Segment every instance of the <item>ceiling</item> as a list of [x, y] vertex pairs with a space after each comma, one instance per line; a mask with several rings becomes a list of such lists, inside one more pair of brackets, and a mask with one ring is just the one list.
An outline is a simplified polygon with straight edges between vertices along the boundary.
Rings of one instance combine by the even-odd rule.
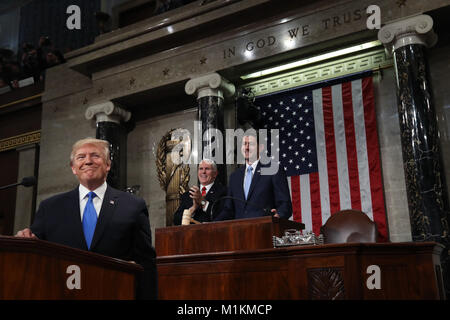
[[0, 3], [0, 15], [3, 14], [4, 14], [11, 10], [22, 6], [26, 3], [32, 1], [30, 0], [1, 0]]

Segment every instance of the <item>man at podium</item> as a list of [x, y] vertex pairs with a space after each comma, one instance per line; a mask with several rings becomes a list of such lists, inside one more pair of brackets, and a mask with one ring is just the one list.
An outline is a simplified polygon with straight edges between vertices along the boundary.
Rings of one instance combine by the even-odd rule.
[[98, 253], [104, 255], [129, 261], [133, 261], [143, 266], [144, 272], [140, 276], [137, 283], [137, 299], [156, 299], [156, 271], [155, 252], [151, 242], [151, 235], [148, 212], [145, 201], [130, 194], [114, 189], [105, 182], [111, 166], [109, 143], [103, 140], [88, 138], [78, 141], [73, 145], [70, 160], [72, 172], [78, 178], [80, 185], [71, 191], [54, 196], [41, 202], [33, 223], [30, 228], [19, 231], [15, 236], [24, 237], [36, 237], [40, 239]]
[[229, 177], [228, 195], [222, 211], [215, 220], [219, 221], [221, 220], [251, 218], [267, 215], [272, 215], [288, 219], [292, 214], [292, 207], [289, 189], [286, 176], [283, 170], [278, 168], [274, 174], [264, 174], [263, 170], [270, 167], [260, 162], [260, 155], [264, 148], [264, 144], [258, 142], [257, 135], [245, 134], [242, 141], [241, 152], [245, 160], [245, 165], [235, 170]]

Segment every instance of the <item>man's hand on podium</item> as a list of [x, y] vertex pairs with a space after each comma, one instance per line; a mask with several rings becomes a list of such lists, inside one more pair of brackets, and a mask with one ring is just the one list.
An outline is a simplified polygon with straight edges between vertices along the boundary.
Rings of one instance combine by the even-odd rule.
[[273, 214], [273, 216], [278, 218], [281, 217], [277, 214], [277, 210], [275, 209], [271, 209], [271, 211]]
[[19, 237], [31, 238], [35, 238], [37, 239], [36, 235], [33, 233], [32, 232], [29, 228], [25, 228], [25, 229], [18, 231], [16, 235], [14, 236]]

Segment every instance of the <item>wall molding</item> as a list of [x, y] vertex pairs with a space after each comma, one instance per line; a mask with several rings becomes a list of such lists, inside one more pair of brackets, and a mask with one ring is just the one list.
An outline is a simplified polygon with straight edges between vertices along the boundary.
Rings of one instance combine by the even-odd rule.
[[332, 61], [305, 68], [298, 69], [290, 72], [286, 72], [280, 75], [265, 78], [243, 85], [244, 88], [251, 88], [253, 93], [257, 96], [306, 85], [318, 82], [348, 75], [370, 70], [378, 70], [391, 67], [393, 66], [393, 61], [391, 57], [388, 57], [384, 48], [375, 50], [341, 59], [337, 59]]
[[14, 149], [28, 145], [38, 143], [40, 142], [41, 134], [41, 130], [37, 130], [37, 131], [30, 132], [15, 136], [3, 139], [0, 140], [0, 152], [6, 151], [9, 150]]

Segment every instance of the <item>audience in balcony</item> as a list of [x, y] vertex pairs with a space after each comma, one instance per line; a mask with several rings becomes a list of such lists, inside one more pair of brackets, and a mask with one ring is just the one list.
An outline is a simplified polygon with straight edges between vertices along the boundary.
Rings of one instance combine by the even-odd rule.
[[[9, 86], [11, 90], [19, 88], [19, 81], [28, 78], [33, 78], [34, 83], [44, 81], [46, 69], [65, 62], [62, 52], [53, 45], [49, 37], [41, 36], [36, 47], [30, 43], [23, 43], [17, 58], [12, 51], [8, 49], [0, 49], [0, 89]], [[197, 0], [157, 0], [157, 6], [154, 14], [160, 14], [193, 2]], [[215, 0], [204, 0], [200, 5], [204, 5]]]
[[0, 49], [0, 88], [8, 86], [12, 89], [18, 88], [20, 80], [32, 77], [35, 83], [45, 80], [45, 71], [46, 69], [65, 62], [64, 56], [52, 43], [48, 37], [40, 36], [37, 48], [30, 43], [24, 43], [21, 50], [22, 54], [20, 60], [15, 56], [11, 50], [5, 49]]

